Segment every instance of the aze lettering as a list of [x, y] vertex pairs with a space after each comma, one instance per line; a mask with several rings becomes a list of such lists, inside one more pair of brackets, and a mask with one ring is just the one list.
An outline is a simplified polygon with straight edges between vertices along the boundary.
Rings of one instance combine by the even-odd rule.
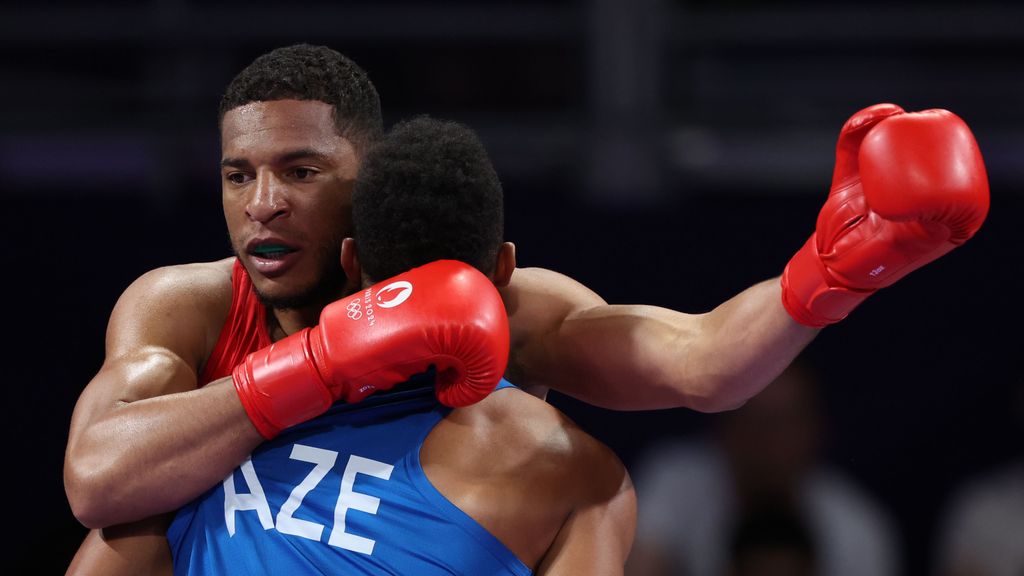
[[[325, 526], [311, 521], [293, 517], [306, 496], [326, 477], [337, 461], [338, 452], [303, 445], [295, 444], [290, 455], [291, 459], [314, 464], [313, 468], [293, 490], [274, 518], [262, 486], [250, 459], [246, 459], [239, 467], [250, 493], [237, 493], [233, 473], [226, 478], [223, 483], [225, 497], [224, 506], [225, 522], [229, 535], [233, 537], [236, 530], [235, 516], [237, 512], [255, 511], [263, 530], [275, 528], [281, 533], [321, 542]], [[350, 455], [343, 472], [339, 495], [335, 506], [334, 521], [327, 544], [344, 549], [365, 554], [372, 554], [375, 540], [346, 532], [346, 514], [350, 509], [376, 515], [381, 499], [353, 490], [357, 474], [369, 475], [387, 481], [393, 470], [393, 465], [354, 455]]]

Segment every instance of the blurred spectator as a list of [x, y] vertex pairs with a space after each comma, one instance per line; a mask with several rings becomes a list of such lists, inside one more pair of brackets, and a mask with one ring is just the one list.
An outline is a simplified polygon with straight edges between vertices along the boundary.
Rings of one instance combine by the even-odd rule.
[[792, 502], [768, 502], [764, 503], [748, 503], [739, 518], [731, 539], [727, 576], [816, 576], [816, 548], [807, 523]]
[[[817, 389], [818, 377], [805, 362], [797, 361], [770, 386], [738, 410], [715, 416], [707, 438], [675, 441], [654, 447], [635, 468], [639, 511], [637, 539], [627, 569], [628, 576], [745, 576], [750, 575], [893, 576], [899, 573], [900, 561], [895, 528], [888, 513], [847, 475], [826, 466], [822, 460], [822, 413]], [[769, 547], [743, 547], [744, 535], [761, 533], [774, 516], [776, 543]], [[760, 555], [759, 571], [752, 571], [751, 554]], [[776, 511], [764, 516], [764, 503], [771, 503]], [[779, 516], [778, 510], [790, 510], [789, 516]]]
[[[935, 552], [937, 576], [1024, 576], [1024, 454], [1020, 454], [1016, 459], [980, 476], [976, 476], [953, 490], [942, 519]], [[1024, 377], [1012, 391], [1014, 414], [1018, 428], [1017, 438], [1024, 438]]]

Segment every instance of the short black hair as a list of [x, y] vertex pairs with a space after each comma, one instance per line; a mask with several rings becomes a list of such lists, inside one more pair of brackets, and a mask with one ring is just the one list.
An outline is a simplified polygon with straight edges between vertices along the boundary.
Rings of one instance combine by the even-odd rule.
[[395, 125], [366, 156], [359, 172], [353, 194], [353, 221], [361, 266], [366, 277], [379, 281], [435, 260], [450, 259], [462, 261], [488, 275], [492, 274], [503, 238], [504, 215], [502, 186], [483, 145], [473, 130], [459, 123], [420, 116]]
[[329, 47], [306, 44], [298, 44], [275, 49], [260, 56], [235, 76], [228, 86], [220, 102], [218, 119], [219, 125], [228, 111], [253, 102], [291, 99], [319, 101], [332, 106], [336, 132], [355, 144], [358, 150], [364, 150], [379, 138], [383, 131], [383, 124], [378, 93], [365, 71], [350, 59]]

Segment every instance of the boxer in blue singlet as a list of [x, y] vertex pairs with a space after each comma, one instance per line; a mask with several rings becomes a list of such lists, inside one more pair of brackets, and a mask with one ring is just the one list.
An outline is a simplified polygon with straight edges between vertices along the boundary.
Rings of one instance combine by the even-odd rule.
[[[176, 574], [287, 574], [310, 573], [373, 574], [621, 574], [635, 525], [635, 496], [623, 465], [609, 449], [581, 431], [553, 407], [503, 381], [495, 392], [478, 404], [452, 410], [436, 402], [430, 373], [355, 405], [337, 404], [326, 414], [289, 429], [258, 448], [230, 477], [179, 512], [168, 533]], [[513, 246], [502, 243], [501, 187], [482, 146], [469, 129], [453, 123], [421, 118], [397, 125], [368, 156], [356, 186], [354, 219], [358, 241], [345, 240], [341, 259], [348, 275], [365, 285], [437, 259], [458, 259], [477, 267], [501, 286], [514, 268]]]

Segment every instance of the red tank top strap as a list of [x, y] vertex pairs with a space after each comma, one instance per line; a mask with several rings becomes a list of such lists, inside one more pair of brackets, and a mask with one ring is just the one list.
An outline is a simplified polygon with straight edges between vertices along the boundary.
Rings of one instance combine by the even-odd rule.
[[271, 344], [266, 322], [266, 309], [260, 301], [252, 285], [251, 280], [241, 263], [236, 258], [232, 271], [232, 295], [230, 311], [211, 354], [207, 361], [199, 381], [200, 387], [220, 378], [230, 375], [233, 369], [250, 353]]

